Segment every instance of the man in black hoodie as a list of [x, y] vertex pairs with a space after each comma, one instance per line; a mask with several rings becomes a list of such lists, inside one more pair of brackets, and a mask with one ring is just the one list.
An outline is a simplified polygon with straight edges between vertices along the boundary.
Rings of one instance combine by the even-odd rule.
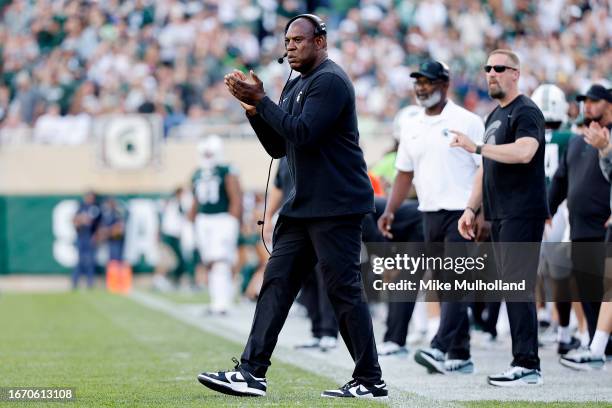
[[245, 396], [264, 396], [267, 388], [265, 377], [273, 351], [289, 310], [305, 278], [313, 272], [315, 264], [319, 263], [336, 316], [341, 334], [355, 363], [353, 379], [339, 389], [324, 391], [321, 396], [385, 399], [388, 393], [378, 362], [371, 319], [360, 274], [361, 223], [364, 215], [374, 210], [373, 193], [359, 141], [354, 89], [346, 73], [336, 64], [327, 58], [326, 26], [321, 19], [313, 15], [301, 15], [290, 20], [285, 29], [285, 46], [290, 67], [302, 75], [287, 83], [278, 106], [266, 96], [262, 82], [251, 70], [249, 78], [238, 72], [226, 75], [225, 82], [229, 90], [241, 103], [253, 128], [266, 151], [274, 158], [286, 157], [293, 181], [293, 191], [281, 209], [273, 236], [273, 251], [267, 265], [250, 335], [242, 357], [233, 371], [201, 373], [198, 378], [203, 385], [226, 394]]

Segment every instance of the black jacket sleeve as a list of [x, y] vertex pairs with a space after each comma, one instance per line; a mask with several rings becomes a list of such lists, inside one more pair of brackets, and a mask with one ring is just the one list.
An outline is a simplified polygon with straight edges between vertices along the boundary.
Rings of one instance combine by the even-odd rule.
[[345, 84], [334, 73], [324, 73], [314, 78], [304, 97], [304, 104], [301, 112], [298, 116], [292, 115], [284, 111], [267, 97], [260, 101], [256, 108], [259, 114], [268, 125], [288, 141], [297, 147], [316, 144], [319, 139], [330, 132], [336, 120], [345, 108], [350, 96]]
[[567, 155], [568, 157], [569, 145], [561, 159], [558, 167], [551, 181], [548, 194], [550, 213], [552, 217], [555, 214], [560, 204], [567, 198], [568, 190]]
[[247, 117], [252, 127], [265, 150], [270, 156], [276, 159], [286, 156], [286, 142], [278, 133], [265, 122], [259, 114], [251, 116], [247, 115]]

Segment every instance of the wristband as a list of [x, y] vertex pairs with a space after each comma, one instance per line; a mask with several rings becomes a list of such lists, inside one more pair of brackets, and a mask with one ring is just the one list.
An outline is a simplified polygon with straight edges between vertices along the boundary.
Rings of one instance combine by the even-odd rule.
[[470, 210], [474, 215], [477, 215], [477, 210], [476, 210], [473, 208], [468, 206], [467, 205], [466, 210]]
[[475, 154], [481, 155], [482, 153], [482, 149], [483, 145], [478, 144], [477, 146], [476, 144]]

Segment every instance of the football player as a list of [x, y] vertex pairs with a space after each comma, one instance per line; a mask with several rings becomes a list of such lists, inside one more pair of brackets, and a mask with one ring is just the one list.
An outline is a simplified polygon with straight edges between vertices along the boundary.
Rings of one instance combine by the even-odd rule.
[[237, 259], [237, 246], [241, 213], [241, 190], [236, 171], [223, 161], [223, 144], [221, 138], [216, 135], [211, 135], [198, 145], [199, 165], [192, 178], [192, 184], [194, 200], [191, 212], [191, 218], [195, 223], [196, 242], [202, 263], [206, 266], [209, 272], [208, 285], [211, 299], [210, 312], [217, 314], [225, 314], [230, 307], [235, 293], [234, 289], [232, 269]]

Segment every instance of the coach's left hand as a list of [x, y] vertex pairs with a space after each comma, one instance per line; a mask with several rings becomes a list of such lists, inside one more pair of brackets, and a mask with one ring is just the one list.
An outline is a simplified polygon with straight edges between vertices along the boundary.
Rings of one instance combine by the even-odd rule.
[[233, 96], [240, 101], [251, 106], [255, 106], [266, 96], [262, 81], [258, 78], [256, 74], [251, 70], [249, 74], [250, 76], [250, 81], [240, 80], [237, 75], [226, 75], [224, 81], [228, 89]]
[[461, 132], [454, 130], [449, 130], [449, 134], [450, 133], [454, 135], [451, 141], [450, 147], [460, 147], [470, 153], [475, 153], [476, 149], [476, 145], [468, 136]]

